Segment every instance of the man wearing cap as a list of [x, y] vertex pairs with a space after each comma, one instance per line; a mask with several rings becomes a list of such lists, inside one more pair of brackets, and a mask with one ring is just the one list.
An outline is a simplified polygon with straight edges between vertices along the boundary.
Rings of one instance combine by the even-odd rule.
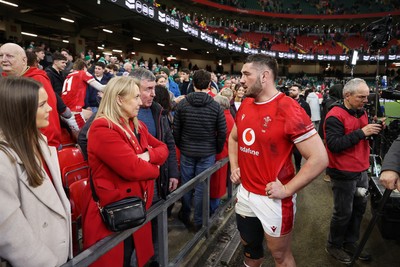
[[170, 75], [170, 70], [166, 67], [164, 67], [160, 69], [160, 75], [164, 77], [167, 81], [166, 87], [174, 94], [174, 97], [179, 97], [181, 94], [179, 88], [179, 87], [173, 80], [169, 75]]

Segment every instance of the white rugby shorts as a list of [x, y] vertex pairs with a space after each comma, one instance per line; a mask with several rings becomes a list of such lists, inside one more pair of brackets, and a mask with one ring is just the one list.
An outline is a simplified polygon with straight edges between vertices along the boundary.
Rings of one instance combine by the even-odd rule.
[[273, 237], [279, 237], [287, 234], [291, 232], [293, 228], [296, 209], [296, 193], [291, 197], [282, 200], [280, 199], [271, 199], [267, 196], [260, 195], [249, 192], [240, 184], [237, 193], [237, 201], [235, 208], [236, 213], [248, 217], [256, 217], [260, 220], [264, 230], [264, 232]]

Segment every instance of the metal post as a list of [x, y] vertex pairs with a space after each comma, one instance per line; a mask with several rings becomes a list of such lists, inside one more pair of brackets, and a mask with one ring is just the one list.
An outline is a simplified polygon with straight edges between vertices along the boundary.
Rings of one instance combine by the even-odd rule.
[[158, 247], [159, 263], [161, 267], [165, 267], [168, 266], [168, 252], [169, 254], [168, 247], [168, 223], [164, 223], [169, 221], [168, 220], [167, 211], [168, 206], [164, 206], [162, 211], [156, 218], [158, 226], [157, 228], [158, 234]]
[[393, 190], [386, 189], [383, 195], [378, 208], [376, 212], [371, 219], [371, 220], [357, 248], [355, 253], [354, 254], [351, 262], [349, 265], [350, 267], [354, 265], [355, 261], [357, 260], [363, 249], [375, 225], [377, 221], [382, 215], [384, 213], [382, 213], [384, 206], [386, 203], [392, 191]]
[[203, 208], [202, 206], [203, 227], [205, 227], [207, 228], [206, 235], [205, 235], [207, 239], [209, 236], [209, 228], [210, 208], [210, 176], [208, 176], [202, 183], [201, 181], [201, 186], [203, 186]]

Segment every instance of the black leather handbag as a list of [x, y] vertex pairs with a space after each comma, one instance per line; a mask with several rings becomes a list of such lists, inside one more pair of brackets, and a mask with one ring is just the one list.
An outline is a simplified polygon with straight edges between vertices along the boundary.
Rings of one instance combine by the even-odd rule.
[[132, 228], [140, 225], [144, 223], [146, 219], [146, 204], [144, 200], [138, 197], [128, 197], [102, 207], [99, 202], [99, 198], [96, 193], [93, 183], [93, 179], [90, 173], [90, 184], [92, 192], [92, 196], [97, 205], [99, 209], [100, 214], [104, 223], [109, 230], [114, 232], [118, 232]]

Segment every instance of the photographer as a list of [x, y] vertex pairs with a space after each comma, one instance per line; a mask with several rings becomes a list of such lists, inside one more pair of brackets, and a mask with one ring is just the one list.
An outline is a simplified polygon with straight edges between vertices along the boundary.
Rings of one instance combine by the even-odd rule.
[[[369, 90], [368, 86], [364, 80], [356, 78], [347, 82], [343, 89], [343, 104], [336, 105], [327, 113], [324, 127], [329, 163], [327, 170], [327, 174], [331, 177], [331, 181], [334, 201], [334, 209], [330, 225], [330, 231], [326, 251], [337, 260], [343, 263], [351, 263], [351, 257], [355, 252], [359, 235], [361, 222], [367, 206], [367, 197], [357, 194], [358, 188], [368, 189], [368, 179], [367, 170], [369, 166], [369, 160], [370, 150], [368, 137], [379, 133], [384, 125], [384, 119], [381, 124], [375, 123], [369, 124], [367, 113], [364, 109], [364, 105], [368, 103]], [[367, 252], [361, 252], [359, 259], [367, 261], [372, 258]]]
[[393, 143], [390, 148], [384, 159], [381, 176], [380, 177], [380, 181], [383, 186], [388, 189], [392, 190], [396, 189], [400, 191], [400, 175], [399, 177], [400, 171], [400, 135]]

